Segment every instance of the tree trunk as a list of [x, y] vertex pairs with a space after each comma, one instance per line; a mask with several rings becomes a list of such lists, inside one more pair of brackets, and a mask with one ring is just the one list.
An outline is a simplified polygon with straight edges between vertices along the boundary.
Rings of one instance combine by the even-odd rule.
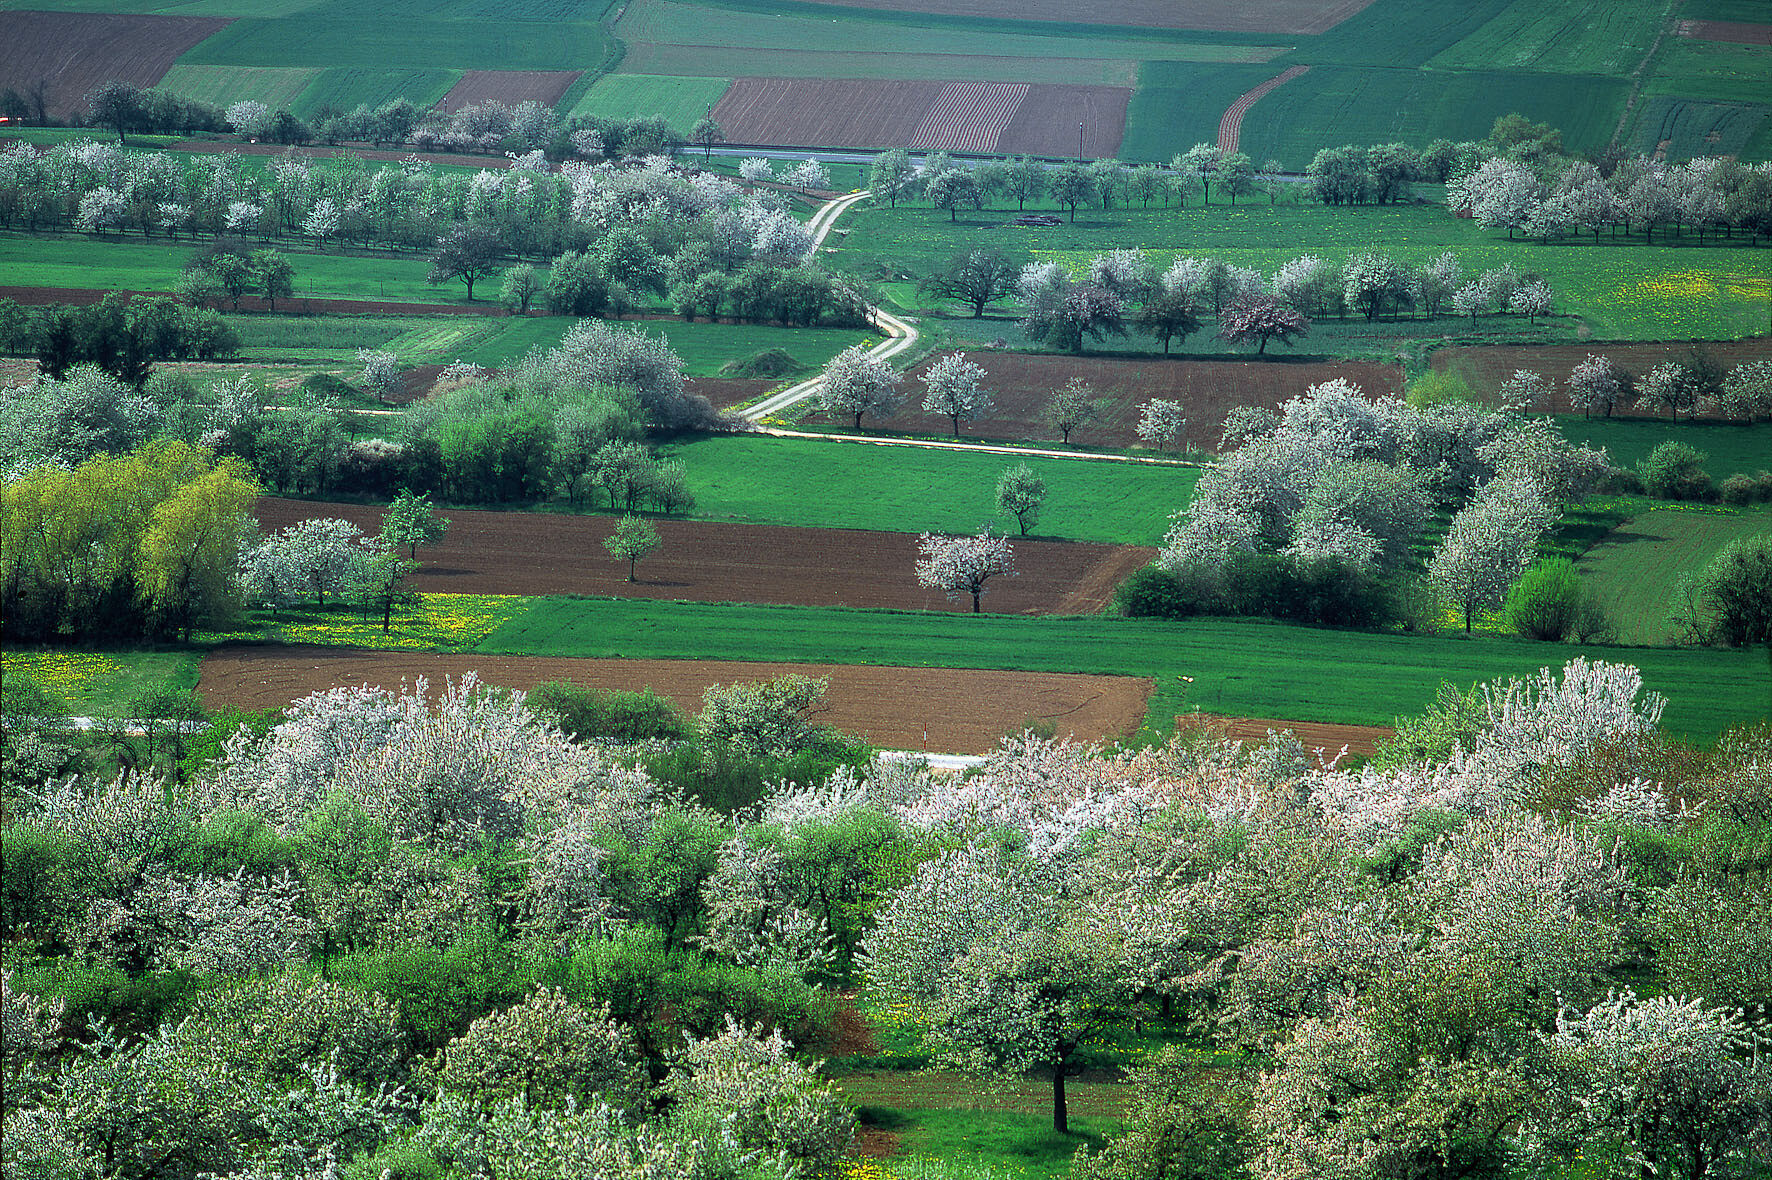
[[1065, 1073], [1063, 1064], [1053, 1066], [1053, 1130], [1060, 1134], [1068, 1134], [1068, 1117], [1065, 1087]]
[[636, 581], [636, 577], [637, 557], [630, 559], [630, 572], [628, 576], [627, 581], [631, 583]]
[[981, 613], [981, 595], [982, 591], [978, 589], [971, 590], [972, 597], [973, 609], [973, 614]]

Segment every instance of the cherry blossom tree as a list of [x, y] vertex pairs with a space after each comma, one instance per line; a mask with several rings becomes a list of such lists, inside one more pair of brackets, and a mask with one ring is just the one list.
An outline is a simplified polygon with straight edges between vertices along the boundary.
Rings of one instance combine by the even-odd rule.
[[1686, 366], [1678, 362], [1667, 362], [1653, 368], [1641, 378], [1637, 385], [1638, 405], [1650, 409], [1667, 408], [1672, 420], [1677, 420], [1680, 410], [1693, 411], [1699, 402], [1698, 384]]
[[1471, 631], [1474, 612], [1480, 607], [1497, 607], [1506, 592], [1531, 563], [1538, 539], [1555, 518], [1536, 485], [1525, 480], [1497, 480], [1453, 518], [1448, 532], [1427, 563], [1428, 576], [1450, 603], [1462, 609], [1466, 631]]
[[1587, 358], [1575, 366], [1567, 380], [1572, 402], [1581, 406], [1585, 417], [1597, 410], [1603, 410], [1606, 417], [1610, 417], [1614, 408], [1629, 396], [1632, 386], [1631, 376], [1608, 357], [1589, 354]]
[[1036, 475], [1026, 463], [1019, 463], [1005, 470], [998, 482], [996, 490], [996, 503], [999, 510], [1015, 516], [1021, 536], [1026, 536], [1029, 527], [1037, 521], [1040, 508], [1047, 494], [1045, 481]]
[[950, 416], [954, 436], [958, 438], [961, 419], [972, 419], [983, 415], [991, 407], [991, 397], [981, 384], [986, 374], [982, 367], [966, 359], [965, 353], [959, 352], [944, 357], [931, 366], [921, 379], [925, 388], [924, 411]]
[[827, 414], [853, 414], [855, 429], [859, 430], [864, 413], [887, 417], [897, 410], [901, 399], [897, 389], [901, 376], [886, 362], [870, 355], [866, 346], [857, 344], [845, 349], [829, 362], [823, 372], [823, 382], [819, 391], [820, 404]]
[[1046, 409], [1045, 416], [1047, 421], [1061, 432], [1062, 442], [1068, 446], [1070, 433], [1096, 419], [1101, 411], [1101, 402], [1095, 389], [1082, 378], [1073, 376], [1053, 396]]
[[1184, 439], [1188, 420], [1185, 415], [1185, 405], [1178, 401], [1153, 398], [1145, 403], [1136, 430], [1138, 437], [1147, 444], [1164, 449], [1175, 447]]
[[1267, 343], [1274, 339], [1289, 345], [1295, 337], [1309, 334], [1310, 323], [1303, 315], [1271, 296], [1263, 296], [1234, 304], [1227, 308], [1220, 317], [1220, 338], [1230, 343], [1237, 344], [1253, 341], [1258, 343], [1258, 355], [1265, 353]]
[[1723, 387], [1714, 400], [1715, 406], [1724, 413], [1751, 422], [1758, 417], [1772, 417], [1772, 360], [1761, 359], [1743, 362], [1732, 367], [1725, 376]]
[[973, 613], [981, 613], [981, 599], [990, 579], [999, 575], [1015, 576], [1012, 547], [1007, 538], [993, 535], [988, 529], [975, 536], [943, 536], [924, 533], [920, 536], [916, 575], [920, 585], [945, 592], [950, 599], [959, 600], [970, 594]]

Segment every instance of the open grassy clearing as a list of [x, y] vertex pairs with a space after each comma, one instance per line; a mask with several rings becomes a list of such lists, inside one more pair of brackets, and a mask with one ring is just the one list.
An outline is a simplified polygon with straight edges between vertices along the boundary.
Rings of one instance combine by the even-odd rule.
[[[909, 532], [971, 533], [997, 518], [994, 487], [1003, 470], [1020, 460], [1013, 456], [948, 450], [747, 436], [707, 436], [666, 446], [666, 453], [683, 461], [697, 501], [694, 515], [703, 519]], [[1157, 544], [1168, 528], [1170, 516], [1187, 502], [1198, 476], [1197, 469], [1116, 462], [1028, 458], [1024, 461], [1047, 483], [1048, 495], [1034, 533], [1074, 540], [1143, 545]]]
[[731, 81], [729, 77], [706, 77], [658, 76], [621, 73], [598, 78], [569, 111], [570, 116], [593, 115], [619, 119], [660, 115], [672, 127], [686, 133], [724, 94]]
[[1676, 508], [1659, 508], [1634, 518], [1612, 531], [1580, 559], [1577, 567], [1613, 622], [1621, 642], [1640, 644], [1666, 644], [1676, 638], [1667, 616], [1675, 601], [1676, 583], [1681, 576], [1699, 572], [1728, 542], [1755, 534], [1772, 533], [1772, 512], [1763, 508], [1752, 511], [1688, 506]]
[[1672, 422], [1666, 419], [1634, 417], [1588, 418], [1572, 415], [1559, 417], [1558, 424], [1565, 437], [1577, 443], [1606, 448], [1614, 465], [1634, 468], [1664, 441], [1684, 442], [1707, 455], [1704, 467], [1718, 484], [1732, 474], [1753, 474], [1772, 467], [1772, 423], [1745, 424], [1707, 420]]
[[1561, 3], [1547, 3], [1543, 0], [1519, 0], [1453, 46], [1433, 57], [1427, 64], [1434, 69], [1503, 70], [1518, 69], [1624, 77], [1634, 70], [1652, 45], [1663, 24], [1668, 6], [1665, 0], [1565, 0]]
[[529, 610], [492, 632], [479, 650], [502, 654], [792, 660], [1108, 673], [1153, 677], [1157, 684], [1145, 725], [1153, 737], [1169, 732], [1177, 715], [1194, 711], [1379, 726], [1422, 710], [1444, 681], [1465, 684], [1533, 671], [1581, 655], [1638, 665], [1648, 687], [1671, 698], [1663, 723], [1669, 732], [1708, 741], [1724, 729], [1763, 717], [1769, 685], [1763, 652], [1549, 645], [1502, 638], [1425, 637], [1322, 630], [1257, 621], [1212, 619], [1183, 622], [1097, 618], [1044, 619], [1007, 616], [549, 598], [532, 600]]
[[162, 651], [74, 651], [58, 649], [13, 649], [0, 654], [0, 675], [26, 674], [66, 702], [70, 715], [100, 717], [124, 716], [127, 703], [144, 693], [158, 689], [187, 690], [196, 687], [202, 650], [188, 648]]
[[1630, 151], [1647, 154], [1662, 152], [1671, 159], [1720, 154], [1751, 160], [1764, 159], [1768, 155], [1765, 146], [1754, 146], [1772, 127], [1772, 117], [1766, 107], [1736, 102], [1712, 102], [1665, 95], [1649, 95], [1639, 98], [1639, 113], [1625, 143]]
[[[359, 68], [567, 70], [600, 63], [613, 51], [607, 36], [596, 23], [546, 25], [495, 19], [428, 21], [362, 13], [354, 7], [326, 6], [279, 19], [240, 19], [184, 56], [186, 64], [355, 67]], [[399, 37], [388, 37], [390, 19], [401, 19]]]
[[[1180, 253], [1214, 256], [1270, 274], [1282, 263], [1307, 252], [1338, 261], [1375, 248], [1408, 263], [1421, 263], [1451, 249], [1471, 272], [1511, 263], [1518, 271], [1542, 274], [1555, 290], [1558, 315], [1580, 317], [1580, 323], [1564, 319], [1565, 331], [1585, 339], [1660, 340], [1694, 336], [1733, 337], [1765, 332], [1767, 300], [1772, 297], [1772, 253], [1743, 243], [1699, 246], [1691, 236], [1648, 245], [1640, 238], [1543, 243], [1509, 238], [1448, 215], [1441, 205], [1340, 208], [1300, 203], [1271, 204], [1260, 196], [1231, 207], [1215, 205], [1203, 209], [1197, 199], [1187, 209], [1084, 209], [1075, 223], [1042, 229], [1009, 225], [1014, 211], [990, 210], [953, 221], [942, 211], [920, 207], [858, 208], [846, 217], [850, 229], [832, 256], [836, 264], [871, 278], [885, 272], [916, 278], [962, 249], [990, 246], [1083, 269], [1097, 253], [1117, 248], [1144, 247], [1160, 270]], [[1428, 326], [1432, 335], [1460, 336], [1461, 322], [1449, 317]], [[1414, 335], [1406, 320], [1381, 328]], [[1545, 338], [1522, 321], [1528, 339]]]

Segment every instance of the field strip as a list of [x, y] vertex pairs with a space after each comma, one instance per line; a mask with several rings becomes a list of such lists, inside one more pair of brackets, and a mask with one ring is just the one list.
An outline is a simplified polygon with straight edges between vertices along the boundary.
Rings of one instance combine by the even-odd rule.
[[1219, 125], [1218, 146], [1223, 153], [1228, 154], [1238, 151], [1241, 123], [1248, 110], [1263, 97], [1277, 87], [1307, 72], [1310, 66], [1293, 66], [1271, 79], [1258, 85], [1242, 95], [1224, 112]]
[[1119, 455], [1059, 449], [1048, 449], [980, 443], [833, 433], [809, 432], [758, 426], [754, 432], [778, 437], [888, 446], [897, 446], [1047, 458], [1102, 461], [1173, 467], [1198, 467], [1202, 464], [1186, 460], [1127, 455]]
[[912, 150], [941, 150], [975, 152], [994, 152], [1001, 136], [1031, 91], [1029, 84], [979, 82], [949, 83], [911, 135], [909, 146]]

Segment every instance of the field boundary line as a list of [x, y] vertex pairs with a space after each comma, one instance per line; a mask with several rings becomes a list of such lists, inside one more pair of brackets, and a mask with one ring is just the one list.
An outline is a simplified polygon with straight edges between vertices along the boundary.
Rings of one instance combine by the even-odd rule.
[[783, 428], [757, 426], [752, 432], [777, 437], [848, 443], [964, 451], [1015, 456], [1077, 460], [1117, 462], [1170, 467], [1201, 467], [1205, 465], [1188, 460], [1126, 455], [1112, 455], [1060, 449], [1033, 448], [1003, 444], [979, 443], [791, 430]]
[[1296, 65], [1242, 94], [1222, 115], [1219, 127], [1217, 146], [1223, 154], [1235, 153], [1239, 149], [1241, 123], [1248, 110], [1264, 96], [1281, 85], [1309, 71], [1310, 66]]

